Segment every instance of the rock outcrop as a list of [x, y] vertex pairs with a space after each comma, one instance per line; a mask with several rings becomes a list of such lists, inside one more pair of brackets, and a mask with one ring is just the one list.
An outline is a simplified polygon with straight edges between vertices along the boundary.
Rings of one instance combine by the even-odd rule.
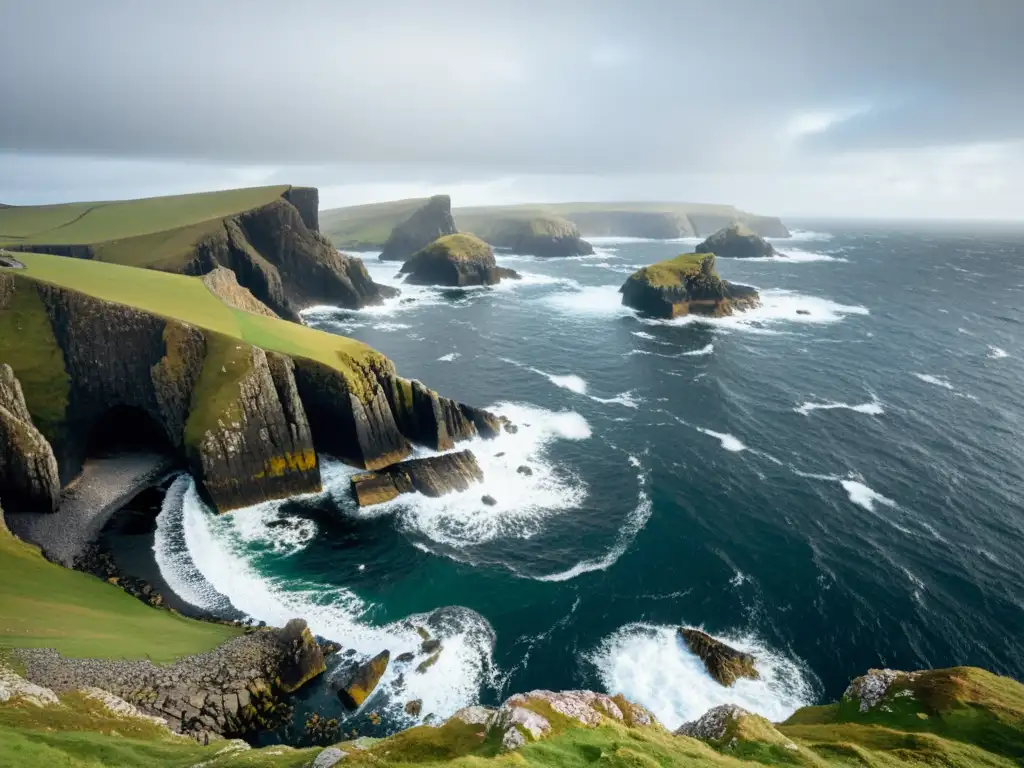
[[628, 278], [620, 290], [623, 295], [623, 304], [652, 317], [670, 319], [681, 315], [696, 314], [710, 316], [731, 315], [734, 311], [759, 306], [759, 296], [755, 288], [730, 283], [720, 278], [715, 267], [715, 254], [687, 254], [640, 269]]
[[550, 258], [578, 256], [593, 254], [593, 246], [581, 238], [577, 226], [571, 222], [558, 216], [544, 216], [528, 218], [510, 218], [499, 221], [482, 237], [494, 247], [510, 250], [515, 253]]
[[474, 454], [467, 450], [430, 457], [405, 461], [392, 465], [380, 471], [356, 475], [351, 478], [352, 493], [360, 507], [387, 502], [405, 493], [419, 492], [429, 497], [438, 497], [451, 492], [467, 490], [472, 484], [483, 480], [483, 474], [478, 465]]
[[706, 633], [695, 629], [682, 627], [678, 631], [680, 636], [691, 652], [701, 659], [711, 677], [724, 686], [731, 686], [739, 678], [757, 680], [760, 676], [755, 666], [755, 658], [751, 655], [737, 650], [713, 638]]
[[461, 287], [497, 284], [503, 278], [519, 279], [519, 275], [512, 270], [498, 267], [489, 245], [472, 234], [454, 234], [439, 238], [412, 255], [401, 268], [400, 273], [406, 275], [405, 281], [413, 284]]
[[11, 511], [54, 511], [59, 500], [60, 488], [58, 466], [50, 444], [34, 425], [19, 382], [10, 366], [0, 363], [0, 499]]
[[373, 693], [388, 667], [390, 659], [390, 652], [385, 650], [352, 671], [348, 679], [343, 682], [338, 689], [338, 695], [344, 705], [350, 709], [357, 709]]
[[276, 313], [256, 298], [250, 290], [239, 285], [235, 273], [225, 267], [217, 267], [201, 277], [203, 281], [210, 291], [216, 295], [226, 304], [232, 307], [256, 314], [273, 317], [277, 317]]
[[693, 738], [704, 742], [717, 749], [733, 752], [744, 749], [762, 750], [775, 748], [790, 753], [800, 752], [798, 745], [778, 731], [771, 722], [764, 718], [734, 705], [727, 704], [715, 707], [709, 710], [697, 720], [685, 723], [675, 731], [675, 735]]
[[768, 258], [780, 255], [773, 246], [746, 226], [739, 223], [734, 223], [717, 231], [697, 246], [695, 250], [698, 253], [712, 253], [725, 258]]
[[278, 634], [277, 641], [280, 648], [280, 656], [278, 678], [281, 689], [286, 693], [294, 692], [326, 670], [326, 665], [323, 650], [313, 636], [304, 619], [291, 619]]
[[452, 235], [458, 232], [451, 211], [451, 201], [449, 195], [437, 195], [430, 198], [406, 220], [394, 227], [380, 254], [380, 259], [387, 261], [404, 261], [440, 237]]

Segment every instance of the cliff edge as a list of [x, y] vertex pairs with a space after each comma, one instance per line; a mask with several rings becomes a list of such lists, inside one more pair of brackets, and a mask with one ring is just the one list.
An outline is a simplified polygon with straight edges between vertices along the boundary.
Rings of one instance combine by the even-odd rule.
[[395, 226], [383, 248], [379, 258], [386, 261], [405, 261], [422, 249], [439, 238], [457, 234], [456, 225], [451, 212], [451, 201], [449, 195], [437, 195], [429, 199], [407, 219]]

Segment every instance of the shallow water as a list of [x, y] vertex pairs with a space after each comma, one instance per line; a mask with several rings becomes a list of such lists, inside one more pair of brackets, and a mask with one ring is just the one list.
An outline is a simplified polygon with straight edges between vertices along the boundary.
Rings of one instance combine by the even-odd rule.
[[[305, 615], [316, 631], [362, 653], [412, 650], [419, 640], [408, 618], [448, 605], [466, 608], [444, 620], [442, 660], [425, 674], [407, 673], [400, 692], [394, 667], [372, 707], [386, 716], [380, 731], [412, 722], [401, 710], [405, 701], [424, 698], [423, 714], [447, 715], [459, 706], [534, 688], [596, 688], [627, 693], [672, 726], [730, 700], [778, 720], [802, 704], [836, 698], [850, 678], [876, 665], [910, 668], [972, 664], [1024, 678], [1024, 450], [1019, 439], [1022, 427], [1024, 234], [1008, 231], [938, 231], [821, 225], [775, 244], [789, 259], [718, 262], [723, 277], [760, 287], [762, 308], [720, 320], [644, 321], [620, 305], [617, 289], [632, 270], [687, 249], [692, 243], [599, 240], [595, 256], [555, 261], [499, 253], [499, 262], [523, 273], [524, 281], [462, 292], [410, 287], [400, 300], [356, 313], [321, 307], [306, 314], [311, 325], [364, 340], [394, 359], [403, 375], [420, 379], [449, 396], [504, 413], [520, 426], [520, 434], [472, 444], [487, 477], [483, 486], [443, 499], [412, 498], [358, 511], [347, 497], [348, 467], [326, 464], [327, 493], [213, 517], [183, 479], [161, 515], [156, 550], [166, 580], [207, 609], [224, 603], [270, 624]], [[673, 635], [678, 624], [697, 625], [759, 655], [762, 680], [724, 689], [714, 684]], [[395, 284], [396, 266], [365, 255], [373, 278]], [[306, 693], [302, 707], [340, 710], [322, 687]], [[495, 508], [480, 503], [483, 493], [498, 499]]]

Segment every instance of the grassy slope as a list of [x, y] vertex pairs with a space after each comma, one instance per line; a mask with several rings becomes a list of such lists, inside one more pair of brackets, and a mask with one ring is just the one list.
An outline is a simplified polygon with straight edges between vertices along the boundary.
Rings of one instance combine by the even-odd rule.
[[219, 219], [268, 204], [281, 197], [290, 188], [286, 185], [241, 189], [124, 201], [88, 202], [57, 205], [15, 207], [0, 209], [0, 245], [63, 244], [97, 244], [173, 230]]
[[320, 229], [337, 247], [342, 249], [379, 248], [386, 242], [393, 228], [406, 219], [427, 202], [428, 198], [418, 198], [324, 210], [320, 212]]
[[692, 213], [710, 213], [731, 216], [741, 212], [732, 205], [678, 202], [568, 202], [570, 203], [528, 204], [498, 206], [460, 207], [452, 210], [457, 219], [460, 214], [481, 215], [495, 215], [545, 212], [570, 218], [575, 213], [610, 212], [616, 211], [687, 214]]
[[480, 239], [470, 234], [458, 233], [460, 234], [449, 235], [439, 238], [422, 250], [427, 253], [439, 255], [446, 255], [457, 261], [473, 260], [488, 255], [491, 251], [490, 247]]
[[171, 613], [150, 608], [117, 587], [105, 583], [91, 576], [55, 565], [45, 560], [37, 549], [22, 542], [0, 527], [0, 647], [52, 647], [67, 656], [80, 657], [150, 659], [158, 663], [166, 663], [184, 655], [208, 651], [241, 631], [237, 628], [189, 620]]
[[693, 276], [699, 273], [702, 263], [710, 254], [692, 254], [682, 254], [674, 258], [656, 263], [643, 268], [633, 275], [639, 279], [643, 279], [654, 287], [660, 287], [680, 284], [685, 277]]

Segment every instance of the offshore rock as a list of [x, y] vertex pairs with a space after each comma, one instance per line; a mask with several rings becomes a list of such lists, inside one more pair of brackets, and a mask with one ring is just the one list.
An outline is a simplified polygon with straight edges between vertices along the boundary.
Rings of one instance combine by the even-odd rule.
[[350, 709], [356, 709], [361, 706], [374, 690], [387, 669], [390, 658], [390, 652], [385, 650], [364, 664], [358, 667], [338, 691], [338, 695], [344, 705]]
[[706, 239], [695, 248], [696, 253], [714, 253], [720, 257], [731, 258], [765, 258], [779, 255], [775, 248], [762, 237], [757, 234], [744, 224], [740, 223], [734, 223], [717, 231]]
[[393, 229], [380, 254], [380, 259], [387, 261], [404, 261], [440, 237], [456, 234], [458, 231], [451, 212], [451, 201], [449, 195], [437, 195], [432, 197], [408, 218]]
[[51, 445], [33, 424], [20, 383], [10, 365], [0, 364], [0, 501], [6, 504], [9, 510], [54, 512], [59, 501], [60, 487], [58, 467]]
[[510, 250], [514, 253], [548, 258], [567, 257], [593, 254], [593, 246], [581, 238], [577, 226], [571, 222], [555, 215], [531, 218], [510, 218], [499, 223], [485, 236], [487, 240], [492, 246]]
[[472, 484], [483, 481], [483, 474], [478, 465], [474, 454], [467, 450], [430, 457], [404, 461], [375, 472], [356, 475], [351, 478], [352, 493], [360, 507], [387, 502], [405, 493], [419, 492], [429, 497], [437, 497], [453, 492], [467, 490]]
[[503, 429], [511, 433], [514, 429], [508, 421], [485, 410], [465, 405], [441, 396], [417, 381], [408, 381], [394, 376], [387, 390], [387, 395], [401, 432], [414, 442], [440, 451], [449, 450], [458, 442], [480, 435], [486, 439], [496, 437]]
[[281, 646], [281, 658], [279, 670], [280, 687], [286, 693], [294, 692], [310, 680], [324, 672], [326, 668], [323, 650], [313, 636], [304, 619], [291, 619], [279, 633], [278, 641]]
[[497, 284], [503, 278], [519, 279], [519, 275], [511, 269], [498, 268], [490, 245], [471, 234], [455, 234], [439, 238], [411, 256], [401, 269], [401, 273], [407, 275], [406, 282], [419, 285], [433, 285], [461, 287]]
[[759, 306], [760, 302], [756, 289], [724, 281], [719, 276], [715, 267], [715, 255], [711, 253], [698, 254], [686, 254], [642, 268], [629, 277], [620, 289], [623, 296], [623, 304], [653, 317], [667, 319], [690, 314], [710, 316], [726, 316], [735, 311]]
[[722, 685], [727, 687], [732, 685], [738, 678], [759, 679], [760, 675], [755, 666], [754, 656], [737, 650], [713, 638], [705, 632], [695, 629], [682, 627], [677, 631], [687, 646], [704, 664], [710, 676]]

